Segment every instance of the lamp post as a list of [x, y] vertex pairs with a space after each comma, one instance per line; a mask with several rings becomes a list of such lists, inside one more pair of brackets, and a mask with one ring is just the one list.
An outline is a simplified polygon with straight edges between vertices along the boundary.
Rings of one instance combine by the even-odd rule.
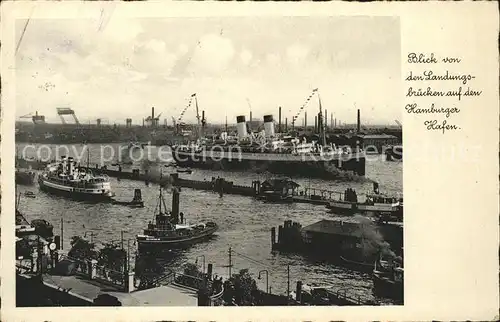
[[130, 241], [132, 240], [133, 242], [132, 246], [133, 245], [136, 245], [136, 241], [135, 239], [128, 239], [127, 242], [127, 273], [130, 272]]
[[203, 264], [202, 272], [205, 273], [205, 255], [201, 255], [197, 256], [195, 260], [196, 260], [197, 262], [198, 258], [202, 258], [202, 266]]
[[266, 270], [263, 270], [259, 271], [258, 279], [261, 279], [261, 273], [264, 272], [266, 277], [266, 293], [269, 293], [268, 278], [268, 271]]

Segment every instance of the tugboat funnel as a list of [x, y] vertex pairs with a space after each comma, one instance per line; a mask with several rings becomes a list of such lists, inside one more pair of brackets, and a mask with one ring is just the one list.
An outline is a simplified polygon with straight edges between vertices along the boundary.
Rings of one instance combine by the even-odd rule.
[[178, 218], [179, 214], [179, 190], [174, 188], [172, 192], [172, 217], [174, 218]]
[[241, 115], [242, 116], [237, 116], [236, 121], [237, 119], [237, 128], [238, 138], [241, 139], [245, 137], [246, 137], [247, 133], [245, 116]]
[[275, 134], [274, 129], [273, 116], [271, 115], [265, 115], [264, 118], [264, 125], [265, 133], [266, 137], [273, 137]]

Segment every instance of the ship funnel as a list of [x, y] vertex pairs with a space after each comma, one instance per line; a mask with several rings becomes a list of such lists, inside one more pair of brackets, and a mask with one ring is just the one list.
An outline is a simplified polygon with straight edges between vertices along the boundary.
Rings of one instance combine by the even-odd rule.
[[265, 133], [266, 137], [273, 137], [275, 133], [274, 130], [273, 116], [271, 115], [265, 115], [264, 118], [264, 125]]
[[172, 210], [171, 212], [172, 216], [176, 222], [177, 223], [178, 223], [179, 211], [179, 192], [177, 189], [173, 189], [172, 194]]
[[237, 119], [237, 128], [238, 138], [241, 139], [247, 136], [247, 133], [245, 116], [237, 116], [236, 121]]
[[61, 157], [60, 168], [61, 166], [63, 171], [67, 171], [66, 166], [67, 168], [67, 157], [65, 156], [63, 156]]
[[73, 175], [74, 171], [74, 164], [73, 157], [68, 157], [67, 171], [69, 176]]

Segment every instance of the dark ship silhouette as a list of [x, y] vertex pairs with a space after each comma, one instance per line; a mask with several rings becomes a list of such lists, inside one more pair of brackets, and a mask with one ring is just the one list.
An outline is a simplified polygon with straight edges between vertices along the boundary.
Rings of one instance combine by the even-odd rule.
[[191, 224], [186, 223], [183, 212], [179, 212], [179, 191], [174, 187], [172, 191], [172, 209], [168, 214], [162, 192], [162, 188], [160, 185], [160, 191], [157, 205], [154, 212], [154, 216], [155, 222], [149, 222], [148, 227], [144, 230], [144, 234], [137, 235], [137, 241], [139, 250], [145, 251], [153, 249], [156, 250], [160, 249], [165, 250], [184, 248], [192, 244], [208, 238], [212, 236], [217, 231], [218, 227], [215, 222], [211, 222]]

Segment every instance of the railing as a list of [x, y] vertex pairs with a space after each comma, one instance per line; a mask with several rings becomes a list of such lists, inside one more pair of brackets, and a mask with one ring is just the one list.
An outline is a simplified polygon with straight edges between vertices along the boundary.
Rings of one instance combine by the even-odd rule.
[[315, 188], [303, 188], [301, 189], [297, 189], [293, 190], [293, 196], [302, 196], [307, 198], [311, 198], [314, 196], [319, 197], [324, 200], [342, 200], [344, 193], [342, 192], [333, 191]]
[[175, 273], [174, 283], [177, 284], [191, 288], [198, 290], [205, 286], [205, 280], [201, 278], [195, 276], [183, 274]]
[[348, 295], [347, 294], [347, 290], [345, 289], [341, 289], [337, 291], [336, 294], [337, 299], [346, 301], [347, 302], [354, 305], [361, 305], [366, 304], [364, 300], [359, 296], [355, 297]]
[[62, 255], [59, 255], [59, 261], [65, 260], [65, 259], [70, 261], [76, 264], [75, 269], [75, 273], [82, 276], [89, 277], [90, 275], [90, 270], [89, 263], [85, 260], [78, 259], [74, 258], [64, 255], [60, 254]]
[[205, 279], [198, 277], [184, 274], [174, 273], [175, 277], [174, 280], [175, 284], [182, 286], [191, 288], [199, 290], [205, 287], [213, 292], [217, 293], [210, 295], [209, 299], [210, 303], [210, 306], [222, 306], [223, 304], [224, 287], [222, 281], [220, 283], [220, 289], [214, 289], [214, 281], [210, 280], [206, 281]]
[[70, 257], [65, 255], [59, 255], [59, 261], [66, 260], [70, 261], [76, 264], [75, 270], [75, 274], [86, 277], [88, 279], [94, 279], [100, 282], [121, 288], [125, 287], [126, 278], [129, 278], [122, 272], [118, 271], [107, 268], [101, 265], [97, 265], [95, 262], [93, 263], [89, 260], [83, 260], [75, 258]]
[[218, 294], [217, 292], [216, 294], [210, 296], [210, 302], [211, 306], [221, 306], [223, 305], [223, 301], [224, 289], [223, 283], [221, 283], [221, 289]]
[[121, 288], [125, 286], [125, 279], [129, 277], [124, 275], [124, 273], [119, 271], [113, 270], [97, 264], [93, 264], [92, 268], [95, 272], [94, 279], [104, 283], [114, 285], [112, 286], [117, 286]]

